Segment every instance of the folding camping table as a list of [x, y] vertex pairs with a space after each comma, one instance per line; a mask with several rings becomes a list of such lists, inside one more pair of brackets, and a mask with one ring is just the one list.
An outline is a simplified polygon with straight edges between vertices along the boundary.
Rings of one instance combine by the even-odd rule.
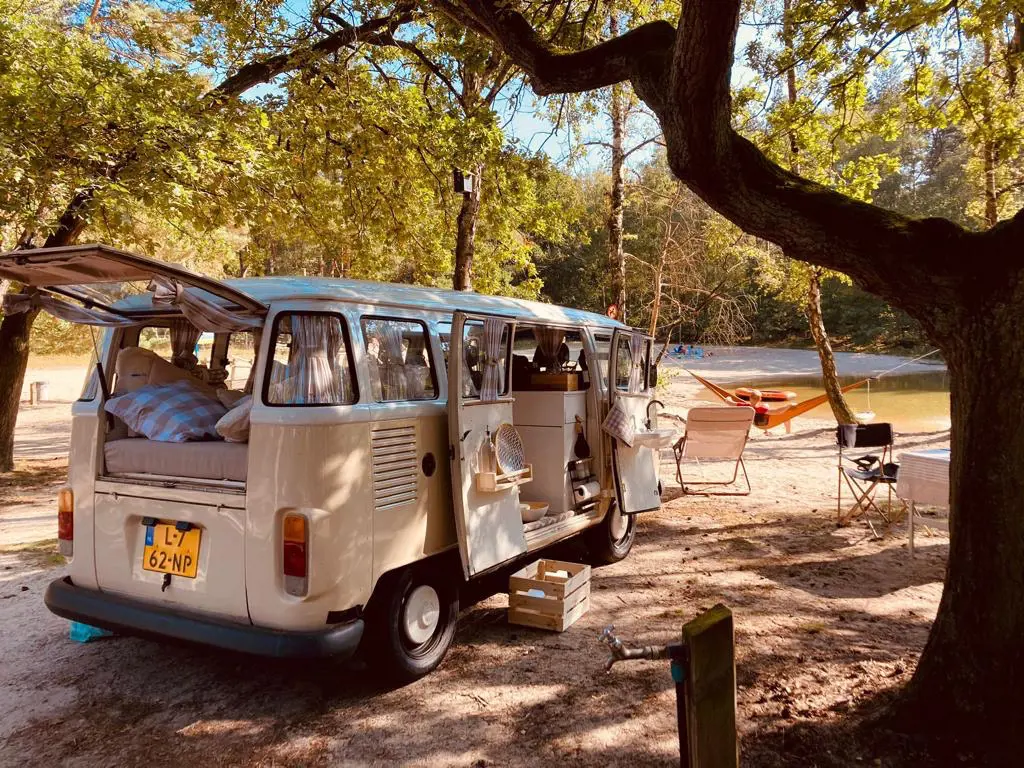
[[900, 465], [897, 478], [896, 495], [909, 503], [909, 552], [912, 558], [914, 552], [914, 521], [916, 513], [916, 503], [949, 507], [949, 483], [950, 453], [949, 449], [933, 449], [902, 453], [899, 457]]

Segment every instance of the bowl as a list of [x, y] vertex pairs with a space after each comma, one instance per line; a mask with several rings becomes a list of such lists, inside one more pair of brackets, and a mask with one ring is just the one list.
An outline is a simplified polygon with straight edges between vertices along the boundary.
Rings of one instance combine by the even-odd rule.
[[549, 504], [541, 502], [524, 502], [520, 504], [521, 519], [525, 523], [529, 523], [537, 521], [545, 516], [549, 508]]

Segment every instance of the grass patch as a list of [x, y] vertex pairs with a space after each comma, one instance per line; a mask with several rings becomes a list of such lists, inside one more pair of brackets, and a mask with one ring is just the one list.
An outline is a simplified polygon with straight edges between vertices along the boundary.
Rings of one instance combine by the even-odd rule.
[[67, 560], [58, 550], [58, 539], [52, 538], [25, 544], [6, 546], [0, 546], [0, 554], [20, 556], [34, 566], [53, 567], [67, 565]]
[[827, 627], [827, 623], [820, 621], [810, 621], [802, 624], [797, 627], [797, 630], [809, 634], [813, 635], [822, 633]]
[[32, 489], [42, 489], [52, 484], [65, 482], [67, 475], [67, 461], [64, 457], [54, 459], [15, 459], [15, 468], [12, 472], [0, 474], [0, 499], [5, 496], [4, 491], [17, 488], [21, 490]]

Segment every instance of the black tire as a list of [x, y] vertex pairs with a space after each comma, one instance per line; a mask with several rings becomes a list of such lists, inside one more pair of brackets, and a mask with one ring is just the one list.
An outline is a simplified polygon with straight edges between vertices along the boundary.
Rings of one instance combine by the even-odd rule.
[[[390, 681], [399, 684], [410, 683], [433, 671], [442, 661], [454, 638], [459, 608], [458, 588], [454, 578], [436, 562], [419, 566], [411, 566], [385, 578], [385, 582], [377, 586], [384, 591], [375, 596], [366, 616], [367, 626], [363, 642], [367, 662]], [[438, 621], [431, 635], [420, 643], [410, 639], [405, 628], [405, 615], [407, 603], [420, 586], [434, 589], [438, 605]]]
[[626, 522], [626, 530], [617, 537], [613, 529], [612, 524], [617, 508], [613, 501], [608, 512], [599, 524], [585, 531], [583, 535], [591, 563], [595, 565], [604, 565], [616, 563], [626, 558], [633, 547], [636, 536], [636, 515], [623, 516]]

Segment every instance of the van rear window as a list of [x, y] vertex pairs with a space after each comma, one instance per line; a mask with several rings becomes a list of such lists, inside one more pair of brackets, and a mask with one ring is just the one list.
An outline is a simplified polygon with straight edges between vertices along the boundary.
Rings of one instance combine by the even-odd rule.
[[350, 351], [349, 335], [343, 318], [335, 314], [308, 312], [280, 313], [274, 322], [269, 369], [265, 372], [263, 389], [264, 401], [269, 405], [286, 406], [341, 405], [355, 403], [357, 396]]

